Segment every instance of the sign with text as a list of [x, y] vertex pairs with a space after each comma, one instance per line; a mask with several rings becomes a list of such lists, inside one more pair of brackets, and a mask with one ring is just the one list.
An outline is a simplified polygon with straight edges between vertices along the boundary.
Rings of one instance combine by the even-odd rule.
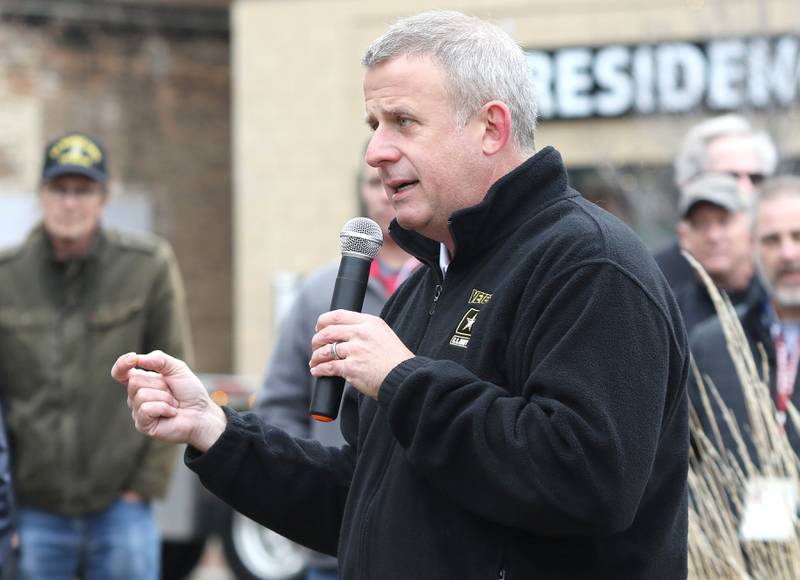
[[526, 55], [537, 89], [540, 115], [542, 119], [578, 119], [596, 117], [614, 117], [632, 114], [675, 114], [705, 108], [716, 111], [766, 108], [772, 106], [786, 107], [796, 102], [800, 83], [800, 35], [787, 35], [772, 37], [727, 38], [698, 42], [670, 42], [636, 45], [612, 45], [600, 47], [570, 47], [552, 51], [527, 50]]

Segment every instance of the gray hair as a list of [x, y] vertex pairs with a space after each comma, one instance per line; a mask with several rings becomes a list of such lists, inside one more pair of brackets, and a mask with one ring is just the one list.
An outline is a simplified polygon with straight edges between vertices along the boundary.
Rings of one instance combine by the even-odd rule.
[[754, 205], [758, 206], [761, 202], [770, 200], [785, 194], [793, 196], [800, 196], [800, 176], [790, 175], [782, 175], [766, 180], [758, 189]]
[[707, 163], [707, 148], [711, 142], [721, 137], [738, 136], [751, 139], [756, 150], [761, 160], [762, 170], [765, 175], [773, 175], [777, 164], [777, 153], [775, 145], [768, 135], [762, 131], [755, 131], [750, 124], [744, 117], [734, 114], [728, 114], [706, 120], [694, 126], [687, 134], [676, 156], [674, 163], [676, 185], [680, 187], [698, 175], [708, 170]]
[[758, 188], [754, 199], [750, 206], [750, 222], [752, 231], [755, 232], [756, 220], [758, 210], [761, 203], [785, 195], [800, 197], [800, 177], [792, 175], [783, 175], [768, 179], [762, 184]]
[[534, 151], [534, 139], [537, 111], [532, 75], [521, 47], [504, 31], [491, 23], [458, 12], [433, 10], [397, 20], [386, 32], [369, 46], [361, 62], [369, 68], [399, 56], [432, 56], [443, 66], [448, 82], [448, 90], [456, 108], [456, 119], [459, 126], [465, 126], [470, 118], [485, 104], [493, 100], [501, 101], [509, 107], [511, 118], [511, 139], [521, 153], [530, 154]]

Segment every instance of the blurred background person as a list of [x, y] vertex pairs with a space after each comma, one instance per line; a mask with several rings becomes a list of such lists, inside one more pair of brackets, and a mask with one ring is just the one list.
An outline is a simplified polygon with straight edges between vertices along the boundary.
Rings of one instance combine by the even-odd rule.
[[[725, 291], [734, 305], [756, 300], [761, 288], [753, 272], [752, 245], [751, 240], [749, 206], [735, 177], [726, 173], [707, 173], [697, 177], [681, 188], [679, 206], [680, 220], [676, 227], [678, 240], [681, 248], [690, 254], [700, 263], [719, 289]], [[704, 283], [696, 274], [673, 289], [688, 333], [699, 323], [716, 314], [715, 309]], [[749, 193], [747, 199], [754, 197]]]
[[[10, 459], [10, 454], [6, 435], [3, 405], [0, 403], [0, 579], [7, 580], [13, 580], [16, 576], [13, 544], [16, 543], [14, 520], [15, 516]], [[0, 401], [2, 400], [2, 387], [0, 387]]]
[[[736, 179], [740, 192], [748, 203], [755, 187], [765, 178], [773, 174], [777, 164], [777, 150], [771, 138], [764, 132], [754, 130], [748, 120], [737, 114], [727, 114], [702, 121], [689, 130], [680, 147], [674, 161], [675, 182], [680, 191], [703, 173], [726, 173]], [[684, 283], [694, 281], [695, 274], [682, 254], [677, 238], [654, 255], [674, 292]]]
[[[308, 363], [312, 354], [311, 343], [318, 317], [329, 310], [339, 264], [338, 260], [312, 273], [305, 279], [291, 308], [282, 322], [264, 383], [253, 411], [270, 423], [298, 437], [312, 437], [328, 445], [341, 447], [344, 443], [338, 418], [328, 423], [312, 420], [308, 412], [315, 378], [309, 373]], [[394, 216], [394, 210], [385, 192], [377, 169], [369, 166], [362, 160], [357, 183], [359, 204], [362, 215], [375, 220], [383, 231], [383, 246], [372, 264], [362, 312], [378, 315], [386, 301], [400, 283], [418, 266], [419, 262], [400, 248], [388, 234], [389, 224]], [[336, 558], [315, 551], [310, 558], [307, 580], [337, 579]]]
[[[54, 578], [96, 580], [155, 580], [159, 575], [159, 536], [149, 499], [164, 494], [175, 460], [175, 448], [141, 436], [130, 423], [126, 401], [108, 375], [108, 360], [131, 350], [175, 349], [191, 356], [184, 290], [176, 260], [168, 243], [154, 237], [138, 238], [102, 227], [101, 216], [109, 196], [106, 152], [100, 143], [83, 133], [68, 133], [46, 146], [38, 195], [42, 221], [21, 244], [0, 254], [0, 381], [3, 385], [19, 513], [21, 579]], [[137, 280], [132, 283], [129, 277], [135, 271]]]
[[[800, 358], [800, 177], [784, 176], [767, 181], [754, 201], [752, 226], [754, 242], [756, 272], [766, 290], [761, 300], [751, 303], [738, 315], [755, 360], [762, 361], [758, 345], [763, 345], [767, 355], [770, 392], [776, 407], [779, 421], [783, 424], [789, 401], [799, 406], [797, 378]], [[747, 438], [749, 419], [744, 393], [728, 350], [721, 324], [718, 318], [713, 318], [697, 327], [691, 337], [691, 348], [700, 371], [709, 377], [719, 392], [724, 402], [733, 412], [743, 435]], [[725, 446], [730, 450], [738, 448], [725, 423], [719, 416], [717, 422], [722, 432]], [[789, 421], [785, 426], [794, 450], [800, 453], [800, 439]], [[701, 408], [697, 385], [691, 385], [690, 393], [696, 408]]]

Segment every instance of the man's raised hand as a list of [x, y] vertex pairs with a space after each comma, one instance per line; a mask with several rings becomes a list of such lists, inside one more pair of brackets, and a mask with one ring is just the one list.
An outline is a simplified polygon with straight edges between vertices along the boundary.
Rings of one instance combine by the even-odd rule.
[[160, 351], [154, 351], [148, 354], [128, 353], [119, 357], [111, 370], [112, 377], [127, 388], [128, 403], [137, 430], [160, 440], [175, 443], [186, 443], [204, 452], [216, 441], [225, 429], [226, 419], [224, 413], [210, 398], [205, 387], [185, 363]]

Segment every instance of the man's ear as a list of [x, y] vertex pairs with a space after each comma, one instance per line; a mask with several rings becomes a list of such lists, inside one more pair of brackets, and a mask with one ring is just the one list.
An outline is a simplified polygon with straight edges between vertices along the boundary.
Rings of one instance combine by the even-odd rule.
[[491, 101], [482, 107], [479, 114], [482, 122], [484, 130], [482, 140], [482, 149], [485, 155], [493, 155], [500, 151], [505, 147], [509, 140], [511, 131], [511, 115], [507, 105], [499, 101]]

